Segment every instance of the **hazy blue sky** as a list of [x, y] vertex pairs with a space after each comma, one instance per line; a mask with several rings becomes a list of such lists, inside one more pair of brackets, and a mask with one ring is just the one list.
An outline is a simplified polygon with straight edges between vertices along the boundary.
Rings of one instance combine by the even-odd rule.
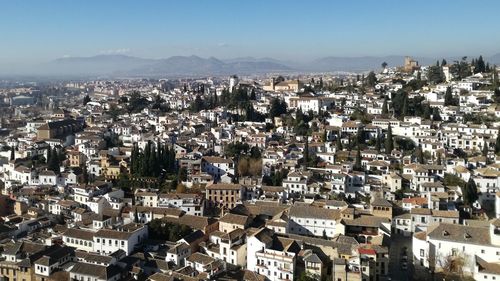
[[195, 55], [225, 58], [244, 56], [271, 57], [283, 59], [307, 59], [328, 56], [400, 55], [431, 56], [491, 55], [500, 51], [500, 20], [498, 16], [500, 1], [427, 0], [415, 1], [388, 0], [344, 1], [274, 1], [270, 0], [158, 1], [99, 0], [65, 1], [44, 1], [36, 0], [9, 1], [0, 1], [0, 64], [43, 62], [65, 56], [87, 56], [116, 53], [153, 58], [166, 57], [174, 55]]

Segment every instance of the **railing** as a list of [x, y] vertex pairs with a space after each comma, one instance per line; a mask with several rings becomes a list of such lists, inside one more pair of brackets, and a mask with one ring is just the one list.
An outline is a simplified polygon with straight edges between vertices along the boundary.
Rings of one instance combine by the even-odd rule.
[[289, 256], [274, 254], [262, 252], [257, 252], [256, 255], [259, 256], [267, 258], [270, 258], [283, 261], [289, 261], [289, 262], [293, 261], [293, 257]]

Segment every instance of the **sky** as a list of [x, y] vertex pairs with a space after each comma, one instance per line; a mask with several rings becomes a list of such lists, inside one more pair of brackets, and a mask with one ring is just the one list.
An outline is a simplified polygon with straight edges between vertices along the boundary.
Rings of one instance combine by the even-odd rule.
[[434, 56], [491, 55], [500, 52], [500, 21], [498, 17], [500, 0], [428, 0], [412, 1], [390, 0], [315, 1], [273, 0], [190, 0], [166, 1], [92, 0], [73, 1], [54, 0], [48, 1], [32, 0], [14, 1], [0, 0], [0, 67], [44, 62], [63, 57], [93, 56], [103, 54], [121, 54], [149, 58], [164, 58], [176, 55], [196, 55], [204, 57], [231, 58], [249, 56], [274, 58], [288, 60], [308, 60], [326, 56], [374, 56], [395, 55]]

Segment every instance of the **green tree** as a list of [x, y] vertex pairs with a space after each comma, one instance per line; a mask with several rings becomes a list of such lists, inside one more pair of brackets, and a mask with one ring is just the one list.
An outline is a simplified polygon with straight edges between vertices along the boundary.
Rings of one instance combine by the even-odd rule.
[[494, 90], [497, 90], [499, 86], [498, 71], [497, 73], [496, 65], [493, 66], [492, 81], [492, 86]]
[[460, 80], [466, 77], [471, 75], [471, 72], [469, 64], [467, 62], [467, 58], [465, 55], [459, 63], [459, 61], [455, 61], [453, 65], [451, 65], [450, 70], [451, 73], [456, 80]]
[[366, 141], [365, 134], [365, 132], [363, 128], [359, 128], [356, 135], [356, 144], [359, 148], [360, 145], [364, 145]]
[[11, 161], [15, 159], [15, 152], [14, 147], [11, 147], [10, 152], [10, 159]]
[[167, 222], [161, 219], [154, 219], [148, 224], [149, 234], [151, 238], [156, 239], [160, 239], [169, 241], [174, 242], [179, 240], [193, 232], [193, 229], [186, 225], [182, 225], [170, 222]]
[[388, 115], [389, 111], [388, 110], [388, 105], [387, 98], [384, 98], [384, 102], [382, 106], [382, 114], [384, 115]]
[[359, 147], [358, 147], [356, 155], [355, 162], [353, 166], [353, 170], [357, 171], [361, 171], [363, 170], [361, 162], [361, 155]]
[[388, 65], [387, 62], [384, 61], [381, 65], [384, 70]]
[[468, 182], [462, 187], [462, 193], [464, 204], [469, 207], [479, 198], [476, 184], [473, 179], [474, 178], [470, 177]]
[[274, 98], [271, 103], [271, 107], [269, 113], [270, 113], [270, 117], [273, 118], [281, 116], [282, 114], [286, 114], [287, 110], [287, 105], [285, 101], [281, 101], [280, 99], [276, 98]]
[[319, 280], [309, 275], [306, 271], [302, 271], [299, 276], [297, 280], [298, 281], [314, 281]]
[[129, 113], [136, 113], [141, 111], [145, 108], [146, 108], [148, 104], [148, 100], [144, 97], [142, 97], [140, 93], [138, 91], [134, 91], [131, 95], [128, 104], [127, 109]]
[[60, 164], [58, 154], [59, 154], [56, 148], [54, 147], [51, 152], [50, 154], [50, 158], [48, 161], [48, 169], [56, 173], [57, 175], [60, 171]]
[[459, 177], [455, 175], [447, 173], [445, 173], [444, 178], [444, 185], [448, 187], [449, 186], [459, 186], [463, 187], [465, 184], [465, 182]]
[[83, 166], [82, 176], [82, 180], [83, 184], [88, 184], [90, 182], [89, 175], [87, 168], [87, 166], [85, 163]]
[[261, 151], [257, 146], [253, 146], [250, 150], [250, 157], [253, 159], [260, 159], [262, 158]]
[[226, 146], [224, 150], [224, 154], [228, 157], [235, 157], [244, 153], [247, 153], [250, 148], [248, 144], [247, 143], [235, 142], [236, 143], [231, 143]]
[[437, 159], [436, 161], [437, 165], [441, 165], [443, 164], [442, 161], [442, 155], [439, 151], [437, 154]]
[[129, 175], [124, 173], [121, 173], [118, 178], [118, 180], [116, 186], [120, 189], [124, 191], [126, 193], [128, 193], [132, 191], [132, 184]]
[[434, 121], [441, 121], [442, 119], [440, 115], [439, 111], [440, 110], [436, 107], [433, 108], [432, 119]]
[[445, 106], [454, 105], [454, 103], [451, 87], [447, 87], [444, 99], [445, 99], [444, 104]]
[[403, 100], [403, 105], [401, 111], [401, 119], [404, 119], [405, 116], [408, 116], [409, 107], [408, 102], [408, 97], [405, 93]]
[[441, 67], [437, 66], [430, 66], [427, 73], [427, 77], [428, 81], [434, 84], [438, 84], [443, 82], [445, 79], [445, 77]]
[[418, 162], [418, 163], [423, 164], [424, 164], [424, 158], [421, 144], [420, 143], [415, 151], [416, 158]]
[[188, 178], [186, 177], [188, 176], [187, 173], [187, 169], [185, 167], [181, 167], [179, 170], [178, 175], [178, 179], [180, 182], [184, 182], [187, 181]]
[[447, 65], [447, 61], [443, 58], [441, 64], [441, 66], [446, 66]]
[[387, 130], [387, 132], [385, 142], [385, 152], [386, 154], [390, 154], [392, 151], [394, 147], [392, 132], [392, 129], [390, 123]]
[[382, 144], [382, 139], [380, 134], [377, 134], [375, 146], [375, 149], [378, 150], [376, 151], [380, 153]]
[[375, 73], [372, 71], [367, 75], [366, 80], [366, 85], [370, 87], [374, 87], [376, 85], [377, 81], [377, 79]]
[[190, 107], [190, 111], [195, 112], [199, 112], [204, 109], [204, 102], [201, 97], [200, 95], [196, 95], [195, 99], [191, 105]]
[[488, 145], [486, 142], [483, 143], [482, 154], [485, 158], [486, 157], [488, 156], [488, 150], [489, 152]]
[[481, 54], [478, 59], [475, 61], [474, 66], [474, 73], [481, 73], [486, 71], [485, 63]]
[[336, 151], [342, 151], [343, 149], [343, 148], [340, 136], [338, 136], [336, 142]]
[[498, 154], [500, 153], [500, 129], [497, 133], [497, 136], [495, 146], [495, 153]]
[[432, 110], [429, 104], [428, 105], [427, 103], [423, 105], [423, 109], [422, 118], [425, 118], [423, 119], [429, 120], [431, 117], [431, 110]]
[[89, 101], [90, 103], [91, 99], [88, 94], [84, 97], [83, 101], [83, 105], [86, 105]]
[[304, 162], [306, 167], [308, 165], [305, 163], [308, 163], [310, 159], [309, 150], [308, 138], [306, 135], [305, 141], [303, 153], [303, 164]]

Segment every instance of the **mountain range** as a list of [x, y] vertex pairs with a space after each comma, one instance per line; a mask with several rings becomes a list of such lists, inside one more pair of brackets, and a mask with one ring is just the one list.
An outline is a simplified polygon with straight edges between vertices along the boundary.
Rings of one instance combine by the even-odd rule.
[[[324, 57], [308, 62], [302, 62], [284, 61], [271, 58], [265, 58], [243, 57], [230, 59], [204, 58], [197, 56], [174, 56], [163, 59], [148, 59], [124, 55], [99, 55], [90, 57], [64, 57], [37, 66], [31, 69], [32, 72], [42, 73], [46, 75], [95, 75], [118, 76], [143, 76], [147, 77], [162, 76], [196, 76], [215, 75], [279, 73], [305, 72], [333, 72], [340, 71], [359, 72], [380, 69], [382, 62], [386, 62], [390, 66], [398, 66], [403, 64], [405, 56], [387, 56], [339, 57]], [[443, 58], [413, 57], [422, 65], [430, 65]], [[490, 57], [484, 59], [491, 64], [500, 64], [500, 52]], [[460, 58], [446, 58], [449, 63]]]

